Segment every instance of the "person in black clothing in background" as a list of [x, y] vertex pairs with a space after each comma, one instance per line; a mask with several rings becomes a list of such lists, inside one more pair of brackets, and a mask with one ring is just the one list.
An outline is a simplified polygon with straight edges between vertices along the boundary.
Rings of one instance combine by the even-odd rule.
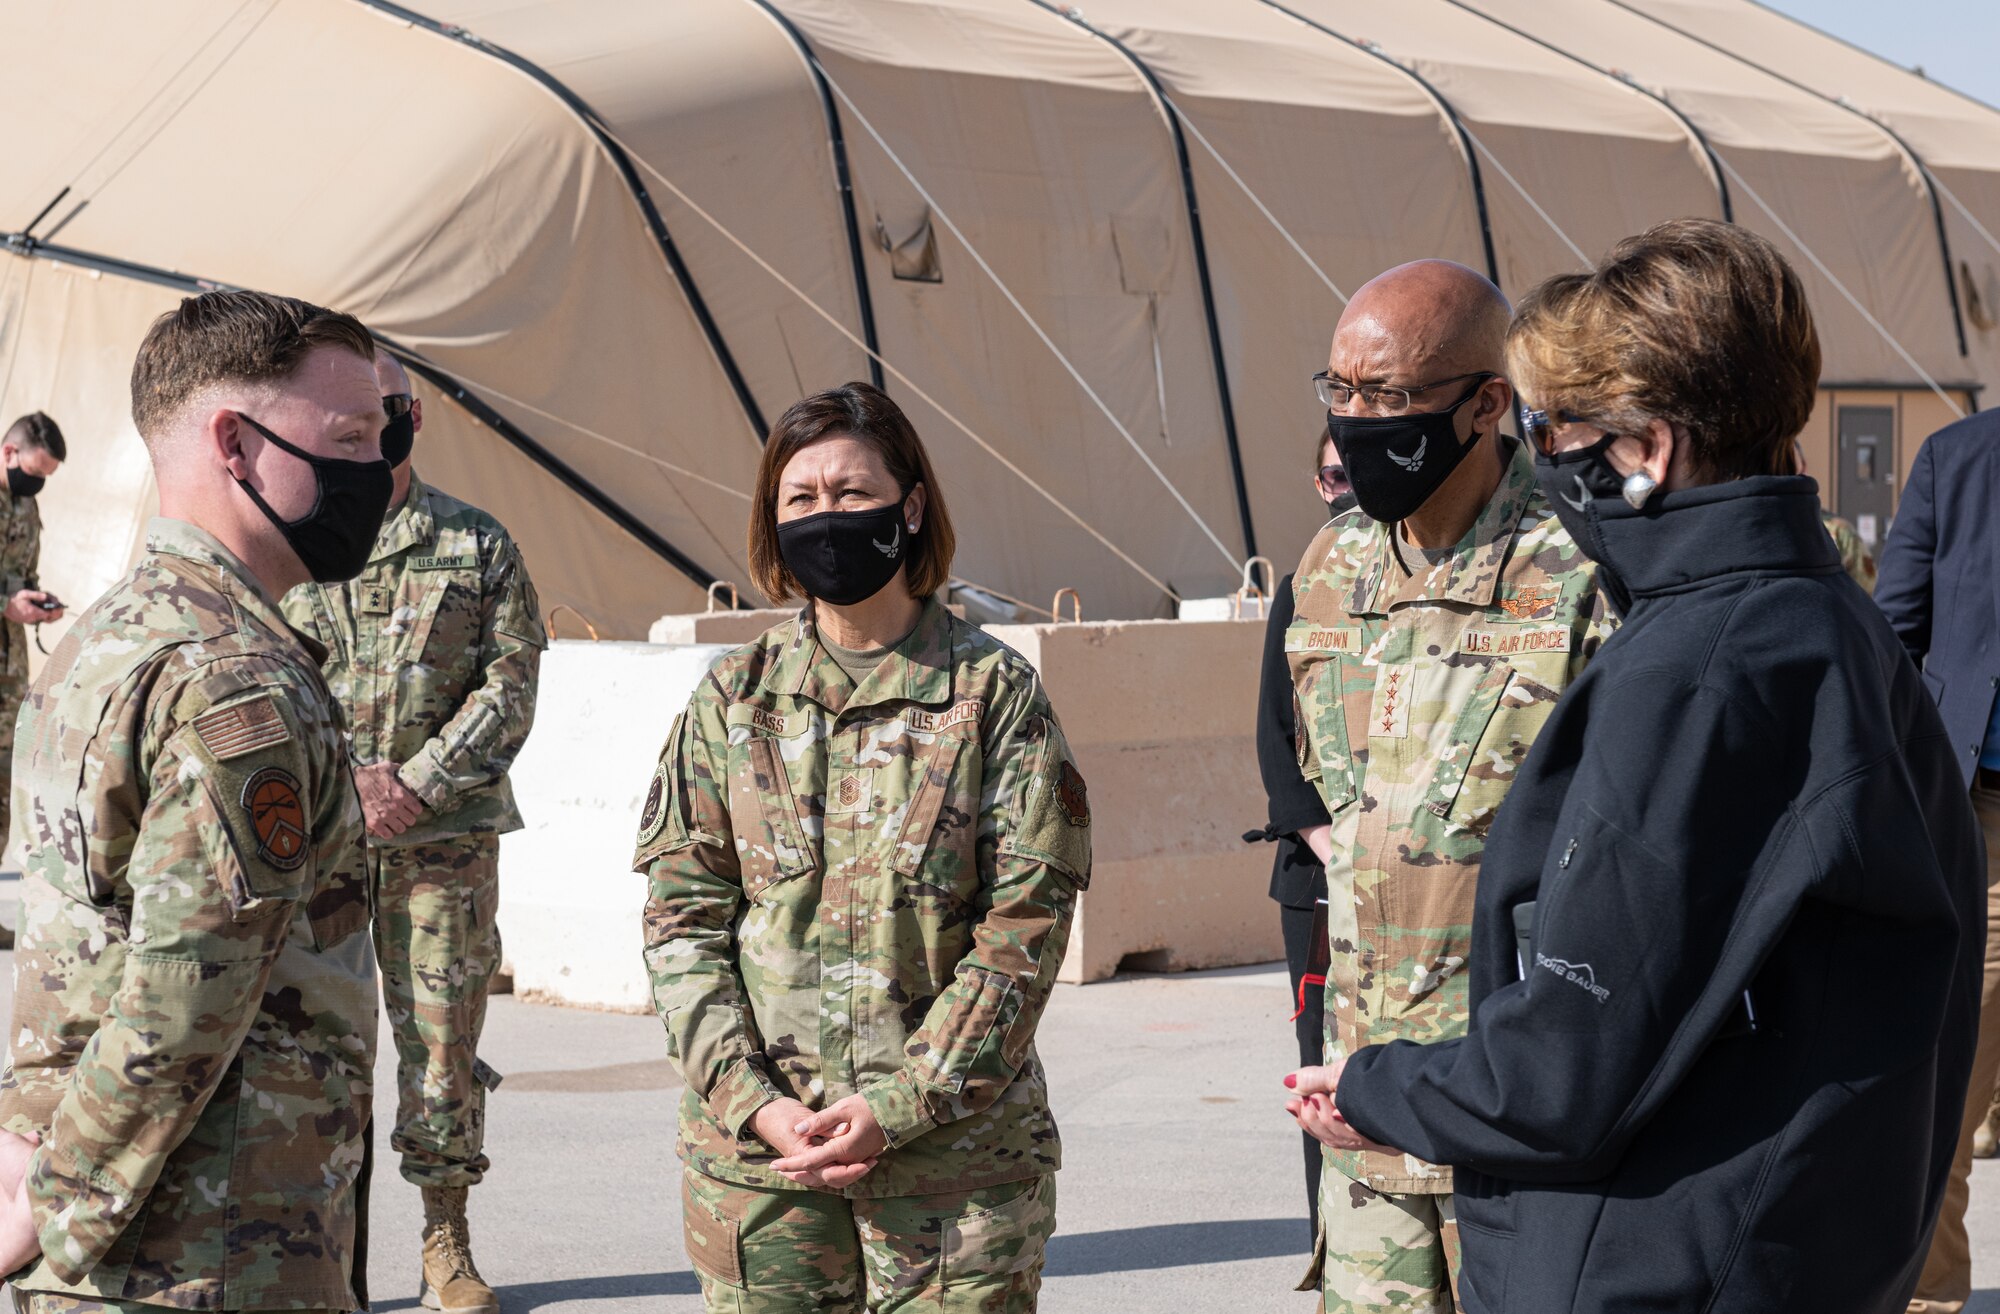
[[1790, 443], [1812, 413], [1821, 361], [1799, 279], [1765, 238], [1713, 220], [1678, 219], [1620, 244], [1593, 272], [1551, 278], [1520, 304], [1507, 348], [1541, 482], [1625, 622], [1563, 697], [1521, 767], [1487, 841], [1470, 953], [1471, 1028], [1458, 1040], [1373, 1046], [1298, 1079], [1299, 1090], [1335, 1091], [1326, 1117], [1375, 1142], [1457, 1167], [1464, 1311], [1899, 1312], [1914, 1287], [1952, 1163], [1974, 1052], [1984, 950], [1985, 864], [1959, 753], [1897, 633], [1844, 570], [1822, 525], [1814, 481], [1790, 473]]
[[[1295, 730], [1295, 700], [1284, 645], [1285, 632], [1293, 617], [1292, 576], [1286, 575], [1270, 601], [1262, 662], [1255, 740], [1268, 806], [1267, 827], [1245, 835], [1246, 842], [1274, 841], [1276, 850], [1269, 892], [1278, 907], [1295, 1008], [1293, 1019], [1302, 1065], [1323, 1062], [1323, 1006], [1328, 937], [1325, 913], [1326, 881], [1324, 869], [1297, 833], [1330, 820], [1316, 787], [1300, 775]], [[1314, 442], [1314, 490], [1331, 517], [1354, 503], [1353, 494], [1329, 435], [1323, 429]], [[1311, 1234], [1317, 1231], [1317, 1207], [1322, 1153], [1319, 1141], [1302, 1132]]]

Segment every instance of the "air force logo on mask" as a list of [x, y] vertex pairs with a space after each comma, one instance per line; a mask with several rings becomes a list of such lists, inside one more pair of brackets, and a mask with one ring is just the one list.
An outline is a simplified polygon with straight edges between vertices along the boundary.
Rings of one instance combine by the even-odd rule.
[[1607, 1003], [1610, 991], [1596, 983], [1593, 968], [1588, 963], [1578, 964], [1549, 957], [1537, 952], [1535, 956], [1536, 965], [1552, 972], [1562, 979], [1580, 987], [1595, 997], [1600, 1004]]
[[890, 543], [884, 544], [879, 541], [871, 540], [872, 545], [887, 558], [891, 560], [896, 559], [900, 551], [900, 536], [902, 531], [900, 524], [895, 527], [895, 531]]
[[1385, 453], [1392, 462], [1411, 473], [1416, 473], [1421, 470], [1428, 446], [1428, 434], [1421, 437], [1416, 451], [1409, 456], [1405, 457], [1385, 448]]

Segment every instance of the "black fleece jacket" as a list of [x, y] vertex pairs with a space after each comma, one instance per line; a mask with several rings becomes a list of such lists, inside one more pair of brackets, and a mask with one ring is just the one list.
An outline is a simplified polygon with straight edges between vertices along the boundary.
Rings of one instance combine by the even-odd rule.
[[[1952, 1155], [1974, 1047], [1985, 921], [1982, 841], [1937, 711], [1897, 638], [1866, 595], [1846, 577], [1817, 517], [1816, 484], [1773, 476], [1679, 491], [1634, 514], [1615, 499], [1594, 500], [1607, 565], [1633, 597], [1626, 623], [1567, 693], [1533, 747], [1492, 831], [1481, 876], [1470, 967], [1471, 1027], [1462, 1040], [1366, 1048], [1346, 1066], [1337, 1106], [1364, 1134], [1432, 1161], [1456, 1165], [1467, 1311], [1899, 1312], [1917, 1280]], [[1513, 909], [1532, 900], [1532, 945], [1521, 963]], [[1746, 989], [1756, 1029], [1742, 1026]]]

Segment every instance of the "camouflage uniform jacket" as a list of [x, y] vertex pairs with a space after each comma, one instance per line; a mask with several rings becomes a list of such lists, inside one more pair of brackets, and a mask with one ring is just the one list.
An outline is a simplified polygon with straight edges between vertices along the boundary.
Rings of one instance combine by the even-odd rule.
[[15, 812], [29, 828], [8, 1065], [0, 1084], [0, 1119], [9, 1130], [43, 1134], [28, 1180], [44, 1255], [17, 1285], [27, 1290], [203, 1309], [350, 1308], [357, 1179], [362, 1164], [377, 1023], [359, 809], [339, 739], [338, 714], [311, 652], [244, 567], [212, 538], [187, 523], [158, 519], [134, 572], [76, 618], [30, 691], [19, 726]]
[[[1513, 445], [1500, 486], [1454, 554], [1435, 565], [1407, 543], [1398, 546], [1415, 573], [1407, 573], [1385, 527], [1352, 510], [1333, 520], [1310, 545], [1295, 578], [1295, 616], [1285, 641], [1297, 695], [1301, 770], [1318, 785], [1332, 819], [1328, 922], [1332, 945], [1326, 1015], [1328, 1060], [1392, 1040], [1435, 1041], [1462, 1035], [1469, 1015], [1466, 964], [1478, 871], [1488, 827], [1520, 764], [1558, 696], [1609, 632], [1593, 566], [1561, 527], [1538, 489], [1526, 449]], [[1450, 1172], [1407, 1156], [1343, 1151], [1328, 1156], [1346, 1174], [1384, 1192], [1450, 1192]]]
[[402, 782], [427, 804], [415, 825], [388, 844], [412, 845], [475, 833], [506, 833], [523, 825], [506, 775], [532, 727], [541, 650], [546, 646], [535, 592], [518, 552], [504, 528], [489, 515], [413, 479], [404, 503], [385, 521], [365, 571], [350, 583], [301, 585], [285, 597], [286, 614], [300, 630], [320, 640], [330, 652], [325, 675], [350, 724], [352, 758], [356, 765], [395, 761]]
[[751, 1114], [774, 1097], [792, 1096], [817, 1109], [859, 1090], [891, 1147], [847, 1196], [906, 1196], [970, 1190], [1050, 1173], [1059, 1166], [1059, 1141], [1033, 1042], [1091, 866], [1086, 791], [1034, 670], [1016, 653], [928, 601], [914, 631], [857, 686], [819, 646], [809, 610], [718, 660], [671, 731], [645, 803], [635, 865], [650, 880], [644, 949], [656, 1008], [687, 1086], [680, 1114], [682, 1158], [706, 1175], [760, 1187], [799, 1189], [766, 1166], [774, 1155], [749, 1129]]
[[[18, 590], [40, 588], [38, 576], [41, 523], [38, 500], [32, 497], [15, 497], [6, 490], [4, 479], [0, 480], [0, 558], [0, 606]], [[28, 677], [28, 653], [26, 628], [18, 622], [7, 620], [4, 624], [4, 666], [0, 668], [0, 679], [25, 687]]]
[[1877, 579], [1877, 564], [1866, 544], [1852, 524], [1843, 518], [1823, 509], [1820, 514], [1822, 522], [1833, 540], [1845, 572], [1872, 597]]

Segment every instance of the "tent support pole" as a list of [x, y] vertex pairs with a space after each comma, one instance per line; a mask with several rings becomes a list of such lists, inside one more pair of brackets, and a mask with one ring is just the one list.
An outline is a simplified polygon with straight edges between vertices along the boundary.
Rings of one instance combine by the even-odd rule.
[[818, 58], [802, 32], [768, 0], [748, 0], [766, 14], [794, 45], [814, 80], [826, 123], [846, 232], [862, 337], [870, 354], [868, 364], [871, 382], [880, 390], [886, 385], [879, 357], [880, 348], [852, 184], [843, 124]]
[[1931, 173], [1926, 163], [1892, 127], [1844, 99], [1833, 97], [1692, 32], [1679, 27], [1621, 0], [1609, 0], [1616, 6], [1807, 94], [1857, 116], [1888, 138], [1917, 174], [1929, 203], [1943, 263], [1944, 276], [1960, 357], [1969, 357], [1969, 352], [1953, 258], [1941, 205]]
[[1376, 58], [1417, 84], [1454, 133], [1466, 165], [1474, 195], [1488, 277], [1497, 287], [1501, 285], [1482, 173], [1475, 148], [1456, 110], [1432, 84], [1419, 73], [1391, 58], [1377, 46], [1356, 40], [1275, 0], [1260, 0], [1264, 4], [1303, 25]]
[[1154, 71], [1118, 39], [1091, 25], [1077, 9], [1064, 10], [1046, 0], [1028, 0], [1033, 5], [1066, 20], [1117, 51], [1147, 85], [1169, 129], [1176, 150], [1218, 396], [1246, 555], [1254, 558], [1258, 553], [1237, 427], [1191, 163], [1184, 133], [1166, 90]]
[[[452, 399], [477, 421], [488, 428], [699, 587], [705, 589], [717, 579], [651, 527], [469, 389], [455, 377], [408, 348], [378, 333], [374, 335], [381, 345]], [[48, 259], [197, 295], [205, 292], [239, 290], [232, 285], [89, 252], [46, 244], [21, 233], [0, 233], [0, 250], [29, 259]]]
[[1451, 4], [1489, 23], [1575, 63], [1655, 102], [1669, 114], [1702, 152], [1704, 165], [1718, 194], [1722, 220], [1734, 223], [1732, 198], [1717, 155], [1708, 139], [1689, 117], [1664, 96], [1644, 86], [1633, 77], [1616, 73], [1479, 9], [1465, 0], [1446, 0]]
[[720, 368], [727, 379], [754, 437], [761, 443], [769, 428], [752, 392], [664, 220], [628, 155], [605, 129], [603, 119], [571, 89], [536, 64], [461, 27], [436, 21], [388, 0], [356, 0], [359, 3], [501, 61], [539, 84], [578, 118], [612, 162], [639, 209], [650, 234], [660, 250]]

